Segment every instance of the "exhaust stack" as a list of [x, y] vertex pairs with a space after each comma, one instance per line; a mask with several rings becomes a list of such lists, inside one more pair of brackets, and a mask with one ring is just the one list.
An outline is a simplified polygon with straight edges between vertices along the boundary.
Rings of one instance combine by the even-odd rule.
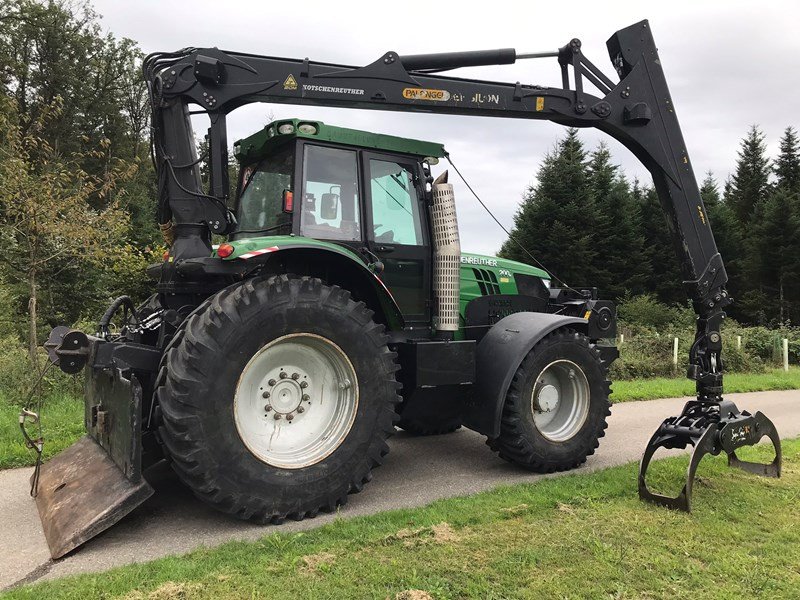
[[446, 170], [433, 182], [433, 201], [431, 207], [431, 216], [433, 228], [434, 259], [433, 264], [433, 285], [436, 302], [436, 311], [434, 319], [434, 327], [440, 339], [451, 339], [459, 326], [460, 279], [460, 267], [461, 253], [454, 194], [452, 184], [447, 183], [448, 174]]

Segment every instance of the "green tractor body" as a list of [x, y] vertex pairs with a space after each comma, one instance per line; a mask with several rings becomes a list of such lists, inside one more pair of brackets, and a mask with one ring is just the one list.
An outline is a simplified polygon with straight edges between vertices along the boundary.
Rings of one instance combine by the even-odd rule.
[[[347, 494], [360, 490], [389, 449], [385, 441], [399, 427], [413, 434], [447, 434], [463, 425], [486, 436], [501, 457], [530, 470], [547, 472], [580, 466], [597, 447], [609, 413], [607, 367], [616, 356], [614, 304], [598, 299], [597, 289], [553, 289], [548, 272], [518, 262], [460, 251], [453, 191], [444, 174], [434, 181], [430, 167], [447, 155], [442, 145], [295, 120], [279, 120], [234, 145], [240, 174], [232, 209], [238, 221], [235, 231], [208, 256], [185, 258], [171, 255], [148, 271], [158, 281], [157, 294], [137, 309], [127, 297], [118, 299], [101, 322], [97, 337], [58, 327], [48, 343], [53, 360], [68, 372], [86, 371], [86, 438], [42, 469], [38, 505], [53, 557], [61, 556], [119, 519], [153, 493], [144, 476], [146, 467], [165, 458], [197, 497], [236, 517], [266, 522], [308, 517], [345, 503]], [[119, 335], [109, 334], [110, 317], [120, 308], [131, 309]], [[90, 466], [103, 464], [102, 477], [89, 480]]]

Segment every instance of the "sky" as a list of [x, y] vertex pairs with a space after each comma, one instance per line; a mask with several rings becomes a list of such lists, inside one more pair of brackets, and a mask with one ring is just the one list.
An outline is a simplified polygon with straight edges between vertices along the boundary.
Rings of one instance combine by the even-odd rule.
[[[584, 55], [616, 82], [604, 42], [617, 30], [643, 19], [649, 19], [697, 179], [710, 170], [721, 184], [734, 168], [740, 141], [750, 126], [757, 123], [767, 136], [768, 154], [776, 156], [779, 136], [788, 125], [800, 129], [800, 36], [797, 29], [800, 7], [797, 1], [677, 0], [670, 2], [619, 1], [521, 2], [397, 2], [229, 0], [223, 3], [204, 0], [139, 0], [135, 2], [93, 0], [107, 32], [136, 40], [144, 52], [176, 50], [185, 46], [216, 47], [234, 51], [360, 66], [368, 64], [392, 49], [399, 55], [512, 47], [519, 53], [554, 50], [578, 36]], [[260, 130], [271, 118], [309, 118], [336, 125], [443, 143], [460, 170], [501, 222], [510, 228], [524, 191], [533, 183], [542, 158], [565, 132], [562, 127], [548, 122], [281, 105], [257, 104], [238, 109], [227, 118], [230, 142]], [[452, 172], [449, 181], [454, 182], [463, 250], [494, 254], [506, 237]], [[514, 65], [461, 69], [447, 73], [453, 76], [560, 87], [560, 72], [555, 58], [521, 61]], [[649, 173], [628, 150], [601, 132], [586, 128], [580, 135], [591, 150], [603, 139], [628, 177], [650, 182]], [[196, 128], [201, 133], [208, 126], [197, 120]]]

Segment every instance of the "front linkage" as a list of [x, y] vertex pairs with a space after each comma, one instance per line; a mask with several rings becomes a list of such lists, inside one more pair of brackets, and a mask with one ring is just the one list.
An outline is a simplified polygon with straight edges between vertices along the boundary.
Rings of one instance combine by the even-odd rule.
[[[690, 512], [694, 479], [698, 465], [706, 453], [716, 456], [724, 451], [728, 457], [728, 464], [754, 474], [771, 477], [780, 477], [782, 456], [780, 439], [774, 424], [759, 411], [752, 415], [746, 411], [740, 411], [733, 402], [722, 398], [723, 373], [721, 325], [725, 315], [722, 309], [733, 301], [723, 287], [727, 279], [720, 255], [715, 254], [699, 280], [686, 283], [698, 316], [695, 340], [690, 351], [688, 377], [697, 381], [697, 399], [687, 402], [679, 416], [667, 418], [652, 436], [641, 459], [638, 477], [639, 498], [670, 508]], [[676, 497], [661, 495], [649, 490], [646, 483], [646, 473], [654, 453], [660, 448], [671, 449], [693, 448], [684, 486]], [[771, 464], [761, 464], [742, 461], [736, 456], [736, 449], [757, 444], [765, 436], [773, 442], [775, 457]]]

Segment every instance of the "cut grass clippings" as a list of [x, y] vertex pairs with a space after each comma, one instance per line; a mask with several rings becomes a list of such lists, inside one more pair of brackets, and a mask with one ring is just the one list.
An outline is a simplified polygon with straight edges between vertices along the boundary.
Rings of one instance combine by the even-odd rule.
[[[784, 443], [784, 476], [780, 479], [759, 478], [727, 467], [721, 457], [703, 459], [699, 471], [693, 515], [673, 511], [640, 502], [636, 494], [636, 464], [588, 474], [577, 474], [506, 487], [471, 496], [437, 501], [429, 506], [341, 520], [304, 533], [274, 533], [257, 542], [232, 542], [214, 549], [200, 549], [185, 556], [126, 566], [101, 574], [82, 575], [12, 590], [7, 598], [60, 598], [64, 599], [109, 598], [143, 599], [156, 598], [499, 598], [796, 598], [800, 585], [800, 440]], [[655, 462], [654, 482], [679, 489], [688, 458], [680, 457]], [[769, 461], [772, 448], [763, 446], [747, 451]]]

